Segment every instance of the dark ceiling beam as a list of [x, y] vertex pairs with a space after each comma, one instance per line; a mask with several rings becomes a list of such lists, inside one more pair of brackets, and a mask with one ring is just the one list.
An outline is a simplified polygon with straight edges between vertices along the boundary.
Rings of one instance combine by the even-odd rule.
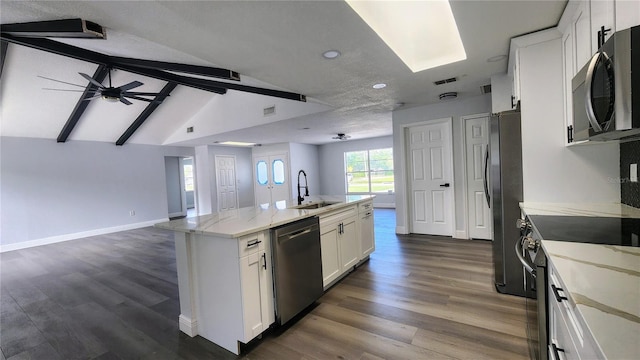
[[17, 37], [4, 33], [0, 33], [0, 39], [13, 43], [81, 60], [95, 63], [158, 79], [165, 81], [172, 82], [206, 91], [214, 92], [220, 94], [225, 94], [227, 89], [264, 95], [299, 101], [306, 102], [306, 96], [301, 94], [277, 90], [261, 88], [233, 83], [210, 80], [183, 76], [156, 69], [130, 65], [130, 64], [114, 61], [112, 57], [88, 50], [43, 38], [31, 38]]
[[135, 132], [147, 119], [176, 87], [178, 84], [174, 82], [168, 82], [163, 88], [154, 99], [143, 111], [129, 127], [121, 136], [116, 142], [116, 145], [121, 146], [132, 136]]
[[200, 75], [218, 78], [230, 80], [240, 81], [240, 77], [239, 73], [231, 70], [220, 68], [204, 66], [183, 64], [177, 63], [138, 59], [119, 57], [111, 57], [112, 62], [144, 68], [149, 68], [159, 70], [165, 70], [191, 74]]
[[[68, 119], [58, 136], [57, 142], [62, 143], [66, 142], [66, 141], [90, 102], [86, 99], [93, 96], [98, 89], [93, 85], [90, 82], [85, 89]], [[109, 72], [109, 68], [104, 65], [99, 65], [93, 76], [96, 81], [101, 83], [105, 79]]]
[[4, 41], [0, 41], [0, 79], [2, 76], [2, 74], [4, 66], [6, 56], [8, 48], [8, 42]]
[[218, 83], [210, 80], [203, 80], [185, 76], [178, 75], [164, 71], [147, 68], [143, 68], [115, 62], [111, 64], [112, 68], [150, 77], [169, 82], [174, 82], [180, 85], [196, 88], [202, 90], [219, 94], [225, 94], [226, 90], [224, 87], [218, 86]]
[[73, 19], [66, 19], [46, 21], [40, 21], [23, 23], [5, 24], [0, 25], [0, 31], [15, 35], [29, 37], [52, 37], [73, 38], [96, 39], [106, 39], [106, 33], [103, 27], [96, 23], [78, 18]]
[[298, 93], [269, 89], [262, 88], [232, 83], [209, 80], [199, 79], [193, 79], [197, 83], [205, 81], [213, 86], [219, 86], [231, 90], [253, 93], [261, 95], [271, 96], [281, 98], [298, 101], [306, 102], [306, 96]]

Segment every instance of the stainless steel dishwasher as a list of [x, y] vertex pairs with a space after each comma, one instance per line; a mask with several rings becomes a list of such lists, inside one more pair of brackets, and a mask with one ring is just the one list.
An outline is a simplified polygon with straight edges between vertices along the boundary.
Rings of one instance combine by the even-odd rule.
[[318, 217], [313, 217], [294, 222], [271, 230], [275, 299], [276, 323], [280, 325], [284, 324], [318, 299], [323, 293], [323, 285], [320, 240], [319, 221]]

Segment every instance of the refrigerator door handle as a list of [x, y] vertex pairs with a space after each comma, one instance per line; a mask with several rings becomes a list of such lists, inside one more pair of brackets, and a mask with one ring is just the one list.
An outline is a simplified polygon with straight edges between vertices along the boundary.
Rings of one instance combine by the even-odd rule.
[[487, 144], [485, 155], [485, 158], [483, 182], [485, 195], [487, 202], [488, 207], [491, 208], [490, 201], [490, 196], [488, 186], [488, 176], [487, 172], [488, 170], [489, 152], [489, 148]]

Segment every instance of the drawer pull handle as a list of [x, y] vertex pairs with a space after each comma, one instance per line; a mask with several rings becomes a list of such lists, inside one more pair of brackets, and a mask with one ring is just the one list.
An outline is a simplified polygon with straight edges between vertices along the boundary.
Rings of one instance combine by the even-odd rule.
[[561, 302], [564, 300], [568, 300], [568, 298], [559, 294], [559, 291], [565, 291], [561, 288], [559, 288], [552, 284], [551, 286], [555, 297], [557, 301], [557, 302]]
[[255, 246], [262, 242], [263, 241], [258, 240], [254, 240], [252, 241], [247, 243], [247, 248]]
[[559, 353], [560, 352], [564, 352], [564, 349], [558, 347], [554, 344], [552, 344], [552, 348], [555, 360], [561, 360]]
[[266, 254], [267, 253], [263, 253], [262, 256], [264, 262], [263, 265], [263, 269], [267, 270], [265, 269], [267, 269]]

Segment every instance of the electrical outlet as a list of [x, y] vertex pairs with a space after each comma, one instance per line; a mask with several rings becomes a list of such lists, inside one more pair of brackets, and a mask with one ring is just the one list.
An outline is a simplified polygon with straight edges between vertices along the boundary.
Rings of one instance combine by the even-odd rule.
[[135, 216], [135, 210], [130, 210], [129, 215], [131, 216]]
[[638, 182], [637, 165], [638, 164], [631, 164], [630, 167], [630, 181], [633, 182]]

